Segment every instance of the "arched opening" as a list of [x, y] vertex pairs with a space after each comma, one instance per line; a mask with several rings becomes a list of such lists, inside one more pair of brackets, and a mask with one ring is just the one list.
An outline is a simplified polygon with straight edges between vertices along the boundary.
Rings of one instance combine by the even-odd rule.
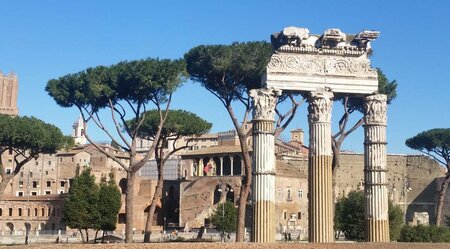
[[223, 175], [231, 175], [231, 161], [229, 156], [225, 156], [223, 159]]
[[119, 188], [120, 186], [121, 192], [122, 194], [126, 194], [127, 188], [127, 179], [123, 178], [122, 178], [119, 183]]
[[166, 193], [166, 197], [162, 208], [161, 213], [163, 213], [162, 218], [166, 217], [166, 224], [171, 223], [178, 224], [179, 218], [179, 204], [178, 200], [180, 200], [175, 196], [177, 195], [177, 191], [173, 185], [167, 189]]
[[2, 213], [2, 208], [0, 208], [0, 216], [4, 215]]
[[[161, 208], [158, 204], [155, 208], [155, 209], [152, 220], [152, 226], [162, 225], [162, 222], [159, 222], [162, 220], [161, 209]], [[150, 210], [150, 204], [144, 211], [144, 217], [147, 218]]]
[[213, 204], [214, 205], [219, 203], [222, 191], [220, 187], [220, 185], [217, 185], [214, 191]]
[[227, 183], [226, 192], [227, 190], [226, 195], [226, 201], [228, 201], [234, 204], [234, 192], [233, 188], [229, 185]]
[[14, 224], [10, 222], [8, 222], [6, 223], [7, 233], [8, 231], [10, 235], [12, 235], [14, 231]]
[[202, 175], [205, 176], [211, 175], [211, 171], [213, 170], [212, 164], [209, 164], [210, 159], [209, 157], [205, 157], [204, 159], [203, 157], [202, 163], [203, 167], [202, 171]]
[[220, 158], [218, 157], [214, 157], [213, 160], [215, 164], [215, 175], [217, 176], [221, 175], [221, 171], [220, 173], [221, 169]]
[[242, 171], [241, 173], [242, 165], [240, 156], [234, 156], [233, 161], [233, 175], [241, 175]]
[[25, 229], [29, 231], [30, 229], [31, 231], [31, 224], [29, 222], [25, 222], [24, 227], [25, 225]]

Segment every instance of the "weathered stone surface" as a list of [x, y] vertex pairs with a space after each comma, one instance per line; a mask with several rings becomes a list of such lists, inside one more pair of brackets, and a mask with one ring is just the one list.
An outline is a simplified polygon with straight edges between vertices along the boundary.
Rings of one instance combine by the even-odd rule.
[[372, 94], [378, 90], [377, 70], [372, 69], [368, 57], [370, 53], [370, 42], [378, 37], [379, 32], [375, 31], [363, 31], [355, 35], [348, 35], [337, 29], [328, 29], [321, 35], [310, 35], [307, 28], [288, 27], [281, 32], [272, 35], [272, 46], [274, 50], [267, 68], [266, 74], [263, 78], [262, 83], [262, 87], [272, 87], [285, 90], [308, 91], [314, 91], [320, 88], [329, 88], [334, 92], [341, 92], [359, 94]]

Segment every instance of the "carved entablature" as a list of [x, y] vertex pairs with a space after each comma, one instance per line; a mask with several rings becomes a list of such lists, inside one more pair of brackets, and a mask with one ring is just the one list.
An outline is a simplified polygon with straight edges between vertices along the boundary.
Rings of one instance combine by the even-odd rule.
[[365, 110], [365, 117], [364, 115], [366, 125], [376, 124], [380, 124], [383, 125], [387, 123], [387, 96], [382, 94], [378, 94], [376, 95], [371, 95], [366, 97], [365, 100], [364, 106]]
[[267, 89], [254, 89], [250, 90], [250, 95], [253, 100], [253, 119], [262, 120], [274, 120], [275, 109], [277, 102], [278, 96], [280, 96], [282, 91], [271, 88]]
[[308, 97], [309, 106], [308, 104], [309, 120], [311, 122], [331, 122], [331, 115], [333, 100], [332, 102], [333, 97], [333, 93], [328, 91], [323, 90], [321, 91], [311, 92], [309, 99]]
[[274, 50], [266, 69], [266, 73], [262, 80], [262, 87], [273, 87], [277, 89], [297, 91], [315, 91], [316, 89], [329, 88], [334, 92], [356, 94], [361, 95], [374, 94], [378, 89], [378, 75], [376, 70], [372, 68], [368, 56], [370, 49], [370, 42], [379, 36], [379, 32], [375, 31], [363, 31], [355, 35], [347, 35], [338, 29], [329, 29], [325, 31], [323, 35], [310, 35], [309, 30], [305, 28], [287, 27], [281, 32], [272, 35], [272, 46]]

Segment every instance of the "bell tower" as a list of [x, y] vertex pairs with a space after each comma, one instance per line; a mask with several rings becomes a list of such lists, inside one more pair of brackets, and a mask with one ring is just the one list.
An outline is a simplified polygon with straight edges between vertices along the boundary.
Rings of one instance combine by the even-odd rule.
[[87, 126], [82, 117], [80, 116], [78, 120], [75, 121], [73, 125], [72, 135], [73, 139], [74, 137], [75, 145], [86, 144], [87, 142], [87, 140], [84, 134], [84, 131], [86, 131]]
[[17, 101], [18, 91], [18, 81], [17, 77], [14, 73], [10, 73], [5, 76], [0, 70], [0, 114], [4, 114], [16, 116], [18, 115]]

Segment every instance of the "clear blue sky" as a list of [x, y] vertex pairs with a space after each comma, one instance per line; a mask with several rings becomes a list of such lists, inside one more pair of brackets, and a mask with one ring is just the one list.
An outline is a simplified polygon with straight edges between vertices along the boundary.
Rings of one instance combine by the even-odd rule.
[[[398, 97], [389, 108], [388, 121], [388, 153], [412, 153], [404, 144], [405, 139], [427, 129], [441, 127], [450, 127], [450, 48], [450, 5], [448, 1], [233, 1], [150, 1], [82, 0], [72, 1], [50, 0], [29, 1], [21, 0], [0, 0], [0, 22], [1, 26], [0, 41], [0, 69], [4, 72], [14, 71], [19, 77], [19, 102], [20, 115], [35, 116], [60, 127], [66, 135], [71, 132], [71, 125], [78, 116], [76, 108], [60, 108], [44, 90], [47, 80], [70, 73], [77, 72], [91, 66], [113, 64], [119, 61], [149, 57], [178, 58], [191, 48], [201, 44], [226, 44], [236, 41], [269, 40], [270, 34], [279, 31], [286, 26], [308, 27], [312, 33], [321, 33], [328, 28], [338, 28], [347, 33], [356, 33], [364, 29], [381, 30], [381, 37], [371, 44], [375, 51], [372, 61], [373, 67], [380, 67], [390, 79], [395, 79], [399, 82]], [[196, 113], [213, 123], [213, 132], [231, 129], [232, 125], [224, 109], [217, 100], [197, 84], [188, 82], [176, 92], [174, 108], [183, 108]], [[343, 148], [363, 152], [362, 128], [347, 140]], [[295, 121], [290, 128], [300, 127], [307, 131], [306, 114], [306, 104], [300, 109]], [[103, 140], [104, 136], [92, 129], [95, 139]], [[337, 123], [340, 109], [336, 108], [333, 120]]]

